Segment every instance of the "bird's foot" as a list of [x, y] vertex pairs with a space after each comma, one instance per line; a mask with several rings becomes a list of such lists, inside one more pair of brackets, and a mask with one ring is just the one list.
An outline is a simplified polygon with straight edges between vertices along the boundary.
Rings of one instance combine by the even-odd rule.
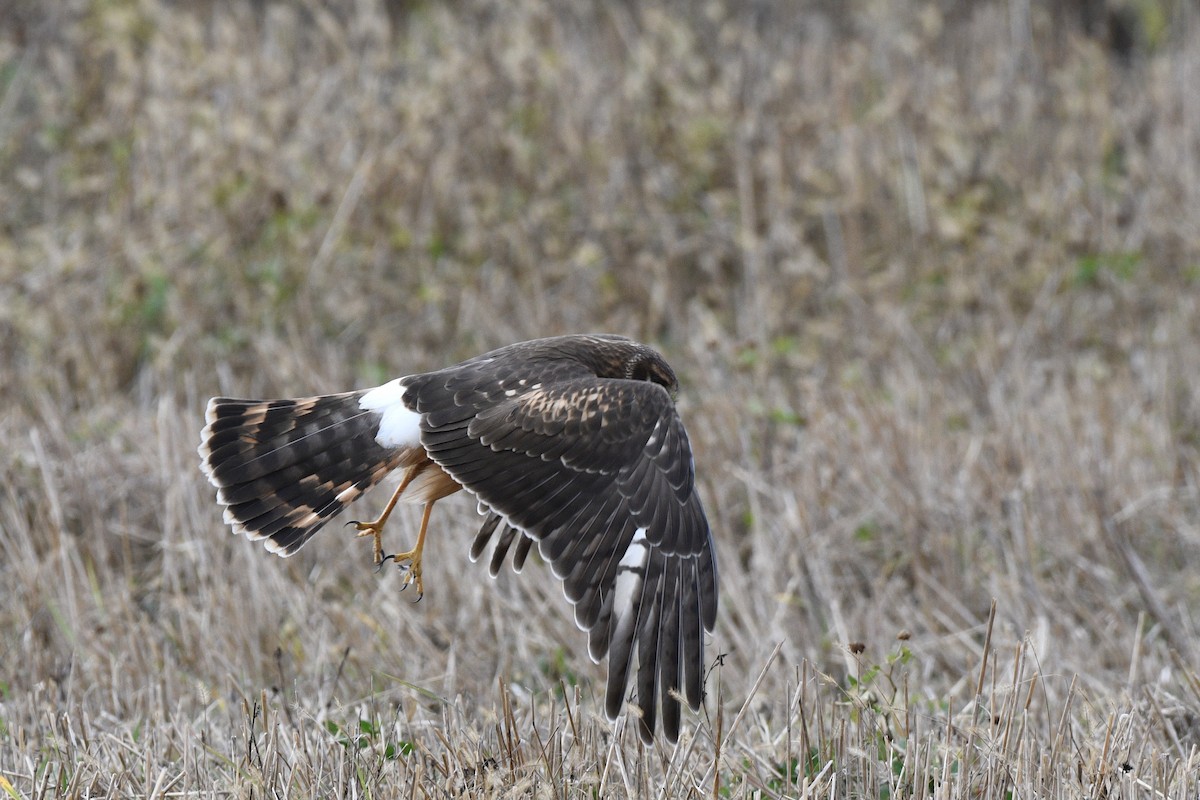
[[382, 533], [383, 525], [381, 519], [370, 522], [362, 522], [353, 520], [347, 523], [346, 527], [354, 526], [357, 532], [355, 537], [360, 538], [369, 536], [373, 537], [373, 562], [376, 567], [380, 567], [388, 557], [384, 557], [382, 543]]
[[423, 585], [421, 567], [421, 548], [415, 548], [414, 550], [403, 553], [391, 555], [387, 557], [394, 561], [404, 574], [403, 584], [400, 591], [407, 589], [410, 585], [415, 586], [417, 594], [416, 603], [423, 598]]

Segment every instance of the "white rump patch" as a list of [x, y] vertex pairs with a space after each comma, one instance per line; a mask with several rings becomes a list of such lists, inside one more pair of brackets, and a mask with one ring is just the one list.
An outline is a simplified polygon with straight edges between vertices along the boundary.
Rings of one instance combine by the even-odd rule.
[[369, 391], [359, 400], [360, 409], [378, 412], [381, 416], [380, 423], [375, 439], [380, 446], [391, 449], [405, 449], [420, 446], [420, 414], [409, 410], [403, 402], [404, 387], [400, 383], [400, 379], [396, 379]]

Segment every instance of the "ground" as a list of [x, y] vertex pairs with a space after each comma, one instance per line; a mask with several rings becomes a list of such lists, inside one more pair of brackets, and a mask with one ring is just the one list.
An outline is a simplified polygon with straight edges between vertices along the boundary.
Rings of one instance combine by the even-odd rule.
[[[1200, 20], [1187, 3], [853, 2], [443, 3], [274, 3], [83, 0], [47, 5], [16, 0], [0, 29], [0, 788], [12, 796], [851, 797], [1196, 797], [1200, 791]], [[722, 596], [703, 713], [687, 716], [680, 746], [641, 747], [632, 724], [603, 717], [603, 665], [593, 665], [553, 575], [539, 562], [492, 580], [466, 554], [480, 518], [464, 496], [439, 503], [425, 560], [425, 599], [413, 605], [395, 569], [371, 570], [369, 549], [336, 522], [287, 561], [228, 532], [194, 452], [209, 395], [292, 396], [370, 386], [522, 339], [582, 330], [621, 333], [655, 344], [673, 365], [718, 550]], [[419, 515], [401, 508], [388, 546], [410, 545]], [[370, 519], [387, 499], [384, 491], [362, 500], [351, 516]]]

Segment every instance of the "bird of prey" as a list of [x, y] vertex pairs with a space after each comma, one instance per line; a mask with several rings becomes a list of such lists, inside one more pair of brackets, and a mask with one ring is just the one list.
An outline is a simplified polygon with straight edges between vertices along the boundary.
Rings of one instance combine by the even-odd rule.
[[[512, 344], [444, 369], [398, 378], [375, 388], [331, 395], [271, 401], [215, 398], [209, 401], [199, 449], [203, 468], [233, 529], [280, 555], [291, 555], [336, 514], [395, 469], [401, 471], [401, 482], [377, 520], [351, 523], [359, 536], [373, 539], [375, 564], [392, 559], [406, 569], [406, 584], [423, 593], [422, 556], [434, 502], [465, 488], [486, 516], [470, 554], [476, 560], [496, 538], [489, 569], [494, 578], [515, 542], [512, 567], [519, 572], [533, 544], [560, 580], [579, 627], [589, 633], [589, 654], [596, 663], [607, 653], [606, 713], [615, 720], [624, 702], [630, 671], [634, 671], [640, 736], [652, 742], [658, 702], [666, 738], [677, 742], [682, 698], [695, 711], [702, 702], [705, 633], [714, 629], [718, 601], [717, 572], [710, 528], [696, 490], [692, 452], [675, 404], [678, 379], [660, 354], [649, 347], [616, 335], [569, 335]], [[424, 505], [419, 533], [413, 550], [385, 556], [381, 533], [398, 500]]]

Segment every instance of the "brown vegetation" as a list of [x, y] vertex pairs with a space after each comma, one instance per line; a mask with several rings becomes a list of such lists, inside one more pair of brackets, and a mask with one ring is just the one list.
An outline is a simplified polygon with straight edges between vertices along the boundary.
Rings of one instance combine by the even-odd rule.
[[[1138, 36], [1117, 54], [1064, 11], [1021, 2], [534, 3], [282, 3], [17, 0], [0, 10], [0, 788], [17, 797], [73, 796], [1002, 797], [1196, 797], [1200, 792], [1200, 33], [1190, 4], [1123, 3]], [[624, 333], [659, 345], [678, 372], [702, 490], [718, 540], [723, 594], [705, 714], [687, 720], [679, 748], [641, 748], [629, 723], [603, 719], [601, 681], [550, 571], [535, 565], [492, 581], [465, 557], [478, 517], [468, 501], [443, 503], [425, 560], [426, 598], [416, 606], [335, 525], [286, 562], [228, 534], [194, 454], [208, 395], [285, 396], [366, 386], [525, 338], [587, 329]], [[389, 535], [409, 542], [418, 520], [407, 515]]]

